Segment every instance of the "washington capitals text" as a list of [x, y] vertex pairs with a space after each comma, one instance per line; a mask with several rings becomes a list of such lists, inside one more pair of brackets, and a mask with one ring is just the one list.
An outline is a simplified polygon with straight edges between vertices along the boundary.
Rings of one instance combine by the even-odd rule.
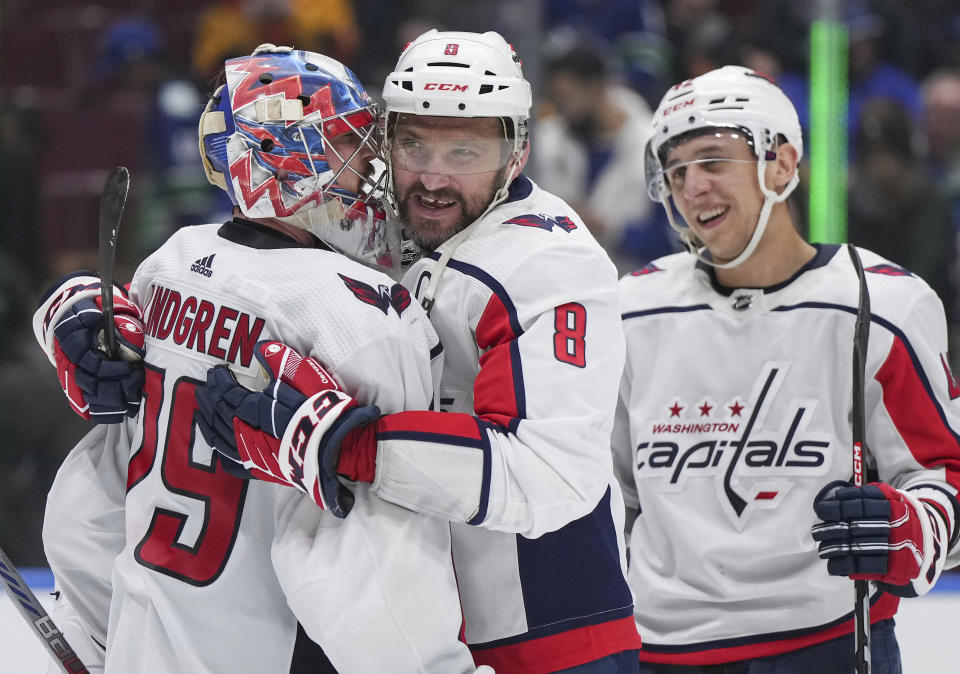
[[[764, 373], [760, 389], [748, 420], [651, 422], [650, 432], [635, 448], [637, 477], [660, 477], [660, 489], [669, 491], [683, 489], [687, 479], [712, 476], [720, 482], [717, 492], [725, 496], [725, 512], [738, 524], [750, 502], [774, 504], [780, 491], [783, 475], [820, 475], [827, 467], [830, 438], [827, 434], [812, 432], [807, 427], [816, 408], [816, 401], [796, 401], [791, 404], [788, 423], [785, 418], [779, 431], [758, 428], [762, 410], [772, 401], [784, 372], [775, 366]], [[697, 434], [686, 442], [677, 435]], [[732, 408], [738, 414], [746, 408], [738, 404]], [[668, 411], [677, 412], [681, 407], [675, 403]], [[716, 434], [704, 438], [705, 433]]]

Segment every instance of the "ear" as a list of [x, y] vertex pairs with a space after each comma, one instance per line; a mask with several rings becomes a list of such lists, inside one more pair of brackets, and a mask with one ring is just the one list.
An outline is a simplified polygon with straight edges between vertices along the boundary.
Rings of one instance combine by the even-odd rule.
[[778, 193], [782, 192], [798, 170], [798, 153], [795, 147], [789, 143], [783, 143], [778, 147], [775, 159], [767, 162], [766, 176], [769, 184], [771, 183], [774, 190]]

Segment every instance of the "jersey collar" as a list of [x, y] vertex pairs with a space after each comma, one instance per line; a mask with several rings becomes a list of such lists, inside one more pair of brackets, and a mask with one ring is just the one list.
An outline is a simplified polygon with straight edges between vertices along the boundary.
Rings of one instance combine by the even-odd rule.
[[518, 201], [526, 198], [531, 194], [533, 187], [531, 180], [521, 173], [512, 181], [508, 189], [508, 194], [506, 202]]
[[[779, 283], [767, 287], [757, 288], [767, 293], [772, 293], [787, 287], [805, 272], [827, 265], [840, 248], [840, 244], [825, 244], [813, 243], [816, 253], [813, 258], [788, 279]], [[706, 273], [714, 290], [721, 295], [729, 296], [737, 289], [723, 285], [717, 280], [716, 273], [714, 268], [698, 260], [695, 264], [696, 268]]]
[[[232, 220], [223, 224], [218, 231], [219, 236], [234, 243], [256, 249], [270, 249], [303, 248], [304, 246], [292, 238], [276, 229], [236, 216]], [[317, 248], [333, 250], [321, 241], [315, 239]]]

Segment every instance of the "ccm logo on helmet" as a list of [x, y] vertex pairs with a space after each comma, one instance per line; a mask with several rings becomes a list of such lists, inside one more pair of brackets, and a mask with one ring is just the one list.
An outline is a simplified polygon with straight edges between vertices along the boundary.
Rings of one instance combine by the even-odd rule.
[[454, 91], [461, 91], [466, 92], [468, 89], [468, 85], [464, 84], [442, 83], [425, 83], [424, 90]]
[[673, 105], [663, 110], [662, 115], [664, 117], [690, 106], [694, 104], [695, 100], [696, 99], [692, 98]]

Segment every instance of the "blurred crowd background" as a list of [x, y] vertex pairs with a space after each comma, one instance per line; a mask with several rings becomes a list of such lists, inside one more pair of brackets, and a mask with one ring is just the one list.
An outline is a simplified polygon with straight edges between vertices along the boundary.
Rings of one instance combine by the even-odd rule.
[[[270, 42], [327, 53], [350, 66], [376, 98], [403, 45], [427, 29], [499, 31], [516, 47], [535, 92], [530, 177], [573, 204], [624, 273], [678, 247], [661, 210], [646, 198], [642, 157], [653, 110], [669, 85], [728, 63], [748, 65], [775, 77], [794, 102], [808, 132], [809, 27], [821, 3], [785, 0], [113, 0], [4, 0], [0, 9], [0, 453], [0, 545], [18, 565], [44, 565], [40, 533], [46, 492], [62, 459], [88, 426], [68, 410], [51, 369], [33, 340], [29, 318], [42, 290], [62, 273], [80, 268], [96, 269], [98, 196], [110, 168], [124, 164], [133, 174], [120, 240], [118, 279], [128, 280], [137, 264], [180, 226], [227, 220], [230, 205], [224, 193], [206, 183], [199, 160], [195, 126], [224, 58], [250, 53], [259, 43]], [[957, 243], [960, 226], [960, 2], [948, 0], [836, 0], [849, 35], [849, 239], [882, 254], [925, 278], [943, 298], [953, 333], [959, 333]], [[808, 169], [804, 162], [804, 178], [791, 203], [806, 228]]]

